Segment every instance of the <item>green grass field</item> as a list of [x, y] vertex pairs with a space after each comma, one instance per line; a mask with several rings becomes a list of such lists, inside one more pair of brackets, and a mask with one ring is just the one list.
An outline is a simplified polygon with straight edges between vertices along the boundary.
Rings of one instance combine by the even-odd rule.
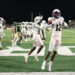
[[74, 52], [75, 54], [75, 48], [70, 48], [73, 54]]
[[[47, 72], [47, 66], [46, 69], [43, 71], [41, 69], [41, 65], [44, 59], [44, 55], [43, 57], [39, 57], [39, 62], [36, 62], [34, 59], [34, 57], [30, 57], [28, 60], [28, 61], [27, 65], [24, 60], [24, 57], [20, 56], [10, 56], [4, 57], [6, 56], [1, 56], [0, 59], [0, 72], [43, 72]], [[52, 67], [52, 71], [55, 72], [72, 72], [73, 71], [74, 73], [75, 69], [75, 56], [65, 56], [59, 55], [57, 54], [53, 64]], [[75, 29], [63, 29], [62, 36], [62, 46], [75, 46]], [[7, 49], [7, 46], [11, 46], [12, 33], [11, 35], [12, 32], [9, 30], [6, 30], [4, 31], [6, 35], [5, 35], [3, 39], [2, 38], [3, 49]], [[50, 39], [51, 35], [51, 32], [53, 31], [46, 31], [46, 39], [45, 43], [44, 43], [46, 47], [46, 50], [45, 55], [47, 53]], [[32, 42], [25, 42], [21, 41], [24, 42], [19, 46], [26, 49], [27, 48], [32, 48], [33, 44]], [[17, 53], [21, 53], [23, 52], [19, 52]], [[48, 62], [50, 59], [49, 57]]]

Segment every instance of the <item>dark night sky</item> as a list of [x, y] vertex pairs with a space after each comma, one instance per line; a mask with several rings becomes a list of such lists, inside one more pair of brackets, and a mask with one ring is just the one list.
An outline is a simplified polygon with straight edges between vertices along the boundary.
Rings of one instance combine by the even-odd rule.
[[57, 8], [61, 10], [63, 17], [64, 15], [65, 20], [74, 19], [75, 19], [75, 0], [0, 0], [0, 16], [5, 18], [7, 21], [7, 23], [12, 22], [12, 17], [14, 21], [21, 21], [26, 20], [30, 21], [30, 16], [32, 11], [34, 13], [34, 17], [37, 15], [39, 15], [39, 11], [42, 15], [43, 13], [44, 19], [48, 20], [47, 19], [50, 15], [51, 17], [52, 11], [53, 9]]

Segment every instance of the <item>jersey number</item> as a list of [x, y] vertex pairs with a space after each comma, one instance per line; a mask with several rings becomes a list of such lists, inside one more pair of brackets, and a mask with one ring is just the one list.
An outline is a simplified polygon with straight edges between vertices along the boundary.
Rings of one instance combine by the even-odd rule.
[[60, 25], [56, 25], [56, 31], [61, 31], [61, 25], [59, 26]]

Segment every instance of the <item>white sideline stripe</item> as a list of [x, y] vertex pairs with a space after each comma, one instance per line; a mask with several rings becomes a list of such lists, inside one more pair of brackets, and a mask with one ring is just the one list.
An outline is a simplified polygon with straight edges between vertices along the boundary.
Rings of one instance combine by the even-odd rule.
[[75, 46], [61, 46], [58, 50], [58, 54], [60, 55], [71, 56], [75, 56], [75, 53], [71, 53], [73, 52], [69, 49], [71, 48], [75, 48]]
[[8, 72], [8, 73], [6, 72], [2, 73], [4, 72], [0, 73], [0, 75], [75, 75], [75, 72], [27, 72], [29, 73], [25, 72]]
[[[20, 47], [7, 47], [10, 49], [2, 50], [0, 52], [0, 56], [24, 56], [28, 53], [11, 53], [14, 51], [29, 51], [31, 49], [24, 49]], [[45, 46], [38, 55], [39, 56], [44, 56], [45, 52]], [[37, 47], [35, 51], [30, 55], [33, 56], [37, 53], [39, 47]]]

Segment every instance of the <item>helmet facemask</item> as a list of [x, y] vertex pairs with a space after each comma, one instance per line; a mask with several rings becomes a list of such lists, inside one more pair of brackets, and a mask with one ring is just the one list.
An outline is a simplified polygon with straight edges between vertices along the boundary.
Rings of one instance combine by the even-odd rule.
[[61, 15], [61, 13], [59, 9], [55, 9], [52, 14], [54, 16], [52, 17], [59, 18]]

